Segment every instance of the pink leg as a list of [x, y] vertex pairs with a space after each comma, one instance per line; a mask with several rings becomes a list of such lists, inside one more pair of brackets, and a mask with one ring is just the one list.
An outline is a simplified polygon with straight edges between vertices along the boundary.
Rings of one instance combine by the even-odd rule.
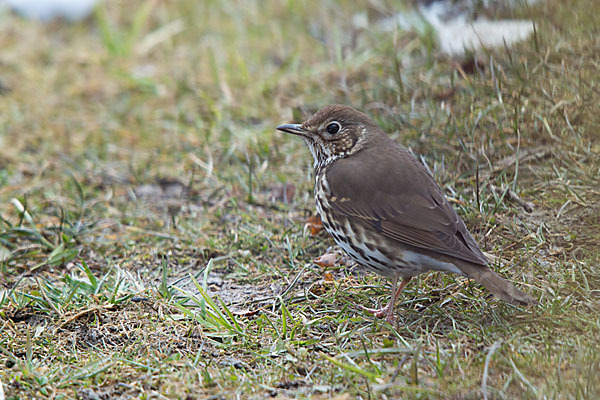
[[380, 318], [386, 316], [386, 321], [391, 324], [394, 320], [393, 312], [395, 303], [400, 294], [406, 286], [410, 281], [412, 277], [404, 277], [399, 287], [396, 289], [398, 277], [394, 277], [392, 281], [392, 295], [389, 303], [384, 307], [380, 309], [373, 309], [362, 306], [359, 307], [367, 312], [372, 313], [375, 317]]

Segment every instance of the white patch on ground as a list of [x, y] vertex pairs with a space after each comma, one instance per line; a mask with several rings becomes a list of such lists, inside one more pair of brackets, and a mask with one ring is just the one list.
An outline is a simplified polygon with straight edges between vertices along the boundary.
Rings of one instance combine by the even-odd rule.
[[[380, 30], [391, 31], [398, 29], [425, 32], [429, 25], [435, 30], [440, 51], [451, 56], [462, 56], [466, 50], [476, 51], [482, 48], [490, 48], [510, 46], [529, 37], [533, 31], [533, 22], [526, 20], [498, 20], [494, 21], [483, 18], [471, 21], [467, 18], [465, 12], [456, 13], [457, 5], [449, 0], [434, 2], [427, 6], [422, 6], [416, 11], [410, 11], [399, 13], [394, 16], [383, 21], [379, 25]], [[535, 1], [530, 0], [530, 4]]]
[[467, 50], [477, 50], [482, 47], [487, 48], [501, 47], [505, 45], [510, 46], [529, 37], [533, 31], [533, 25], [532, 21], [522, 20], [505, 20], [493, 21], [481, 19], [470, 22], [463, 15], [448, 21], [441, 20], [439, 16], [439, 10], [434, 9], [436, 4], [440, 6], [445, 3], [436, 3], [422, 11], [423, 15], [436, 31], [439, 45], [441, 51], [449, 55], [458, 56], [463, 54]]
[[75, 21], [83, 19], [90, 15], [94, 7], [100, 0], [4, 0], [0, 0], [0, 5], [7, 6], [24, 17], [30, 19], [42, 21], [49, 21], [56, 18], [64, 18], [71, 21]]

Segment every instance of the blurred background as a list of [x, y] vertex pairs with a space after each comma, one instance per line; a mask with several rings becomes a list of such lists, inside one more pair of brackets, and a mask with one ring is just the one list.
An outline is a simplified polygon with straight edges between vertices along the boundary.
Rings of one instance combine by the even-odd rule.
[[[361, 105], [371, 102], [412, 111], [406, 106], [414, 70], [422, 70], [424, 75], [435, 66], [434, 51], [439, 48], [460, 53], [464, 42], [449, 34], [443, 20], [451, 27], [472, 25], [474, 19], [491, 12], [497, 18], [514, 14], [512, 2], [456, 2], [314, 2], [306, 1], [272, 2], [150, 1], [110, 2], [51, 0], [11, 0], [5, 2], [2, 18], [2, 73], [3, 97], [5, 137], [14, 155], [31, 140], [70, 152], [94, 149], [112, 152], [117, 147], [137, 148], [181, 146], [234, 136], [236, 146], [273, 136], [266, 127], [283, 118], [291, 118], [290, 110], [296, 107], [313, 108], [336, 101]], [[498, 44], [512, 41], [506, 27]], [[533, 26], [530, 21], [519, 38], [525, 39]], [[44, 129], [32, 129], [26, 124], [43, 124]], [[23, 132], [35, 132], [34, 138]], [[438, 30], [444, 38], [438, 41]]]
[[[284, 181], [298, 173], [298, 167], [311, 165], [306, 155], [291, 159], [302, 145], [273, 131], [273, 127], [282, 122], [299, 121], [321, 106], [338, 101], [372, 112], [388, 130], [407, 129], [410, 137], [429, 127], [431, 116], [419, 104], [441, 100], [435, 111], [448, 113], [449, 102], [443, 100], [451, 97], [456, 89], [455, 79], [485, 68], [488, 56], [475, 57], [481, 44], [503, 47], [530, 37], [534, 27], [521, 3], [497, 1], [348, 2], [340, 1], [235, 2], [189, 1], [133, 1], [5, 0], [0, 16], [1, 154], [4, 165], [13, 166], [2, 170], [3, 181], [13, 186], [26, 182], [22, 195], [41, 190], [30, 177], [64, 178], [63, 167], [75, 176], [109, 186], [114, 182], [146, 182], [150, 175], [190, 179], [194, 167], [203, 175], [206, 163], [239, 162], [255, 169], [251, 174], [267, 174]], [[472, 31], [490, 17], [512, 21]], [[220, 169], [224, 180], [235, 180], [239, 173]], [[46, 190], [55, 180], [38, 181]], [[267, 168], [265, 162], [276, 162], [278, 168]], [[110, 186], [118, 194], [124, 187]], [[190, 152], [200, 159], [190, 162]], [[505, 24], [517, 24], [513, 32]], [[492, 31], [502, 32], [495, 40]]]

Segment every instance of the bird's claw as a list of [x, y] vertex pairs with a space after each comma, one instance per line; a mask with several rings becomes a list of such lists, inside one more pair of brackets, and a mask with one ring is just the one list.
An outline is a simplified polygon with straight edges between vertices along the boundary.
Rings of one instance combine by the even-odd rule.
[[394, 322], [395, 318], [393, 314], [394, 313], [390, 311], [390, 309], [389, 305], [382, 308], [377, 309], [375, 308], [370, 308], [360, 305], [359, 308], [373, 315], [378, 318], [382, 318], [385, 317], [386, 322], [390, 323], [390, 324]]

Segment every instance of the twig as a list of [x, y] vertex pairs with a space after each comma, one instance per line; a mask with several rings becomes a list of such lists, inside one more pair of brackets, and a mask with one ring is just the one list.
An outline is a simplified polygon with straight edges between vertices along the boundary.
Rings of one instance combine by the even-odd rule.
[[[513, 154], [495, 162], [493, 166], [485, 164], [482, 164], [480, 168], [480, 179], [486, 179], [504, 170], [517, 162], [517, 156]], [[518, 159], [519, 166], [521, 166], [528, 162], [541, 160], [551, 156], [551, 150], [544, 146], [531, 149], [524, 149], [519, 152]], [[471, 177], [457, 179], [457, 182], [463, 182], [470, 181]]]
[[167, 239], [175, 241], [179, 240], [178, 236], [171, 235], [161, 232], [140, 228], [135, 226], [125, 225], [125, 229], [132, 232], [136, 232], [157, 237], [164, 239]]
[[519, 370], [516, 366], [511, 357], [510, 361], [515, 373], [521, 380], [524, 383], [529, 387], [534, 394], [535, 397], [538, 397], [538, 393], [536, 389], [524, 376]]
[[72, 322], [76, 320], [82, 316], [87, 314], [99, 311], [104, 311], [113, 309], [115, 306], [111, 304], [104, 306], [98, 306], [87, 309], [80, 312], [67, 319], [67, 320], [61, 323], [58, 327], [58, 329], [60, 329], [67, 324]]
[[297, 283], [299, 279], [306, 269], [310, 264], [305, 264], [301, 271], [297, 274], [293, 280], [289, 285], [279, 296], [283, 298], [290, 292]]
[[492, 174], [498, 172], [512, 165], [518, 161], [520, 165], [531, 160], [539, 160], [551, 155], [551, 151], [546, 147], [544, 146], [531, 149], [525, 149], [520, 151], [518, 155], [511, 155], [504, 158], [494, 163], [495, 164], [492, 170]]
[[502, 341], [495, 341], [490, 348], [486, 357], [482, 378], [481, 389], [484, 400], [488, 399], [487, 387], [487, 383], [489, 367], [493, 353], [500, 347]]
[[528, 212], [532, 212], [534, 208], [534, 204], [530, 202], [527, 202], [521, 199], [515, 192], [508, 188], [503, 189], [494, 185], [490, 185], [491, 189], [502, 197], [505, 193], [505, 198], [509, 201], [516, 203], [526, 211]]
[[560, 217], [565, 209], [570, 203], [571, 205], [571, 201], [569, 198], [559, 209], [556, 215], [555, 219], [558, 220], [560, 219]]

